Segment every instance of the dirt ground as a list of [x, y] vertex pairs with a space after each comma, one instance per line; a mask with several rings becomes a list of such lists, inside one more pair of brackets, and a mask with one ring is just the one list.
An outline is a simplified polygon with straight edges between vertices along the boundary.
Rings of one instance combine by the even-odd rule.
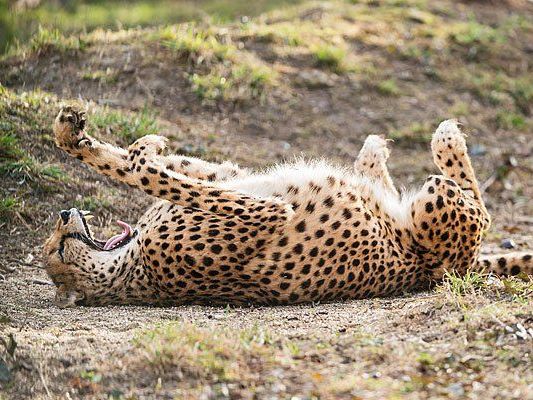
[[[212, 67], [196, 63], [149, 39], [153, 30], [92, 34], [84, 50], [67, 50], [45, 43], [24, 54], [12, 55], [0, 61], [0, 130], [16, 136], [19, 148], [38, 163], [2, 169], [1, 196], [17, 199], [17, 208], [7, 211], [0, 224], [0, 339], [0, 399], [126, 398], [131, 399], [214, 398], [373, 399], [478, 398], [533, 399], [533, 317], [531, 280], [524, 290], [508, 289], [516, 283], [490, 278], [461, 292], [446, 285], [433, 291], [390, 298], [272, 308], [221, 308], [186, 306], [168, 308], [122, 307], [60, 309], [53, 305], [54, 290], [42, 268], [40, 249], [60, 209], [75, 206], [93, 208], [95, 230], [109, 235], [117, 217], [133, 223], [152, 200], [147, 196], [102, 177], [57, 150], [50, 139], [52, 121], [61, 103], [74, 101], [89, 109], [89, 118], [104, 120], [104, 126], [92, 126], [101, 137], [126, 146], [128, 138], [119, 134], [116, 120], [100, 117], [118, 110], [130, 121], [146, 109], [155, 110], [155, 122], [170, 140], [172, 149], [214, 160], [230, 159], [249, 167], [261, 167], [296, 156], [327, 157], [344, 164], [351, 164], [367, 134], [380, 133], [395, 137], [389, 167], [399, 187], [419, 187], [427, 174], [434, 172], [426, 136], [444, 118], [457, 117], [464, 125], [473, 159], [494, 222], [483, 252], [502, 252], [507, 244], [521, 251], [533, 247], [533, 153], [531, 105], [507, 94], [511, 89], [490, 86], [472, 87], [452, 76], [454, 71], [484, 70], [494, 82], [505, 72], [514, 89], [531, 71], [533, 29], [529, 26], [509, 34], [504, 45], [510, 57], [503, 61], [498, 42], [455, 43], [446, 55], [429, 46], [430, 56], [410, 59], [390, 50], [390, 44], [342, 33], [349, 55], [363, 56], [375, 66], [372, 73], [323, 69], [302, 44], [292, 49], [231, 24], [221, 33], [275, 71], [278, 80], [258, 97], [201, 99], [191, 86], [190, 73]], [[146, 331], [175, 321], [185, 326], [192, 324], [205, 336], [231, 338], [254, 332], [251, 348], [259, 348], [257, 357], [246, 357], [249, 347], [214, 359], [239, 366], [238, 374], [222, 374], [210, 364], [198, 373], [194, 357], [162, 362], [159, 354], [136, 340]], [[518, 14], [531, 21], [533, 12], [527, 2], [437, 2], [419, 7], [408, 1], [411, 19], [389, 33], [394, 35], [425, 13], [448, 22], [473, 19], [497, 29]], [[323, 27], [348, 18], [349, 9], [312, 2], [285, 14], [258, 18], [258, 24], [313, 21]], [[363, 23], [367, 35], [387, 37], [379, 20], [388, 9], [365, 3]], [[518, 116], [511, 125], [502, 123], [501, 111]], [[489, 101], [485, 94], [503, 93], [499, 103]], [[60, 166], [59, 178], [42, 166]], [[394, 79], [392, 88], [377, 85], [379, 81]], [[415, 37], [416, 47], [424, 45], [425, 36]], [[531, 91], [529, 79], [519, 93]], [[468, 58], [478, 50], [484, 56]]]

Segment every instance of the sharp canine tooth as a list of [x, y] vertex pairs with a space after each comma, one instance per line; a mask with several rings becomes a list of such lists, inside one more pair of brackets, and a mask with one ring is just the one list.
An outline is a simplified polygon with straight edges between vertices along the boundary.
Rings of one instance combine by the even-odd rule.
[[84, 216], [86, 220], [90, 220], [94, 218], [94, 216], [89, 214], [88, 214]]

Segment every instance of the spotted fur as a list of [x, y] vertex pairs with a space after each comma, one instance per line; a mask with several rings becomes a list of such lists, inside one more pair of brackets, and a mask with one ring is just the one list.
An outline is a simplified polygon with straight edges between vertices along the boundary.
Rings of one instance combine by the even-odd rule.
[[59, 113], [54, 126], [56, 144], [100, 172], [160, 199], [139, 220], [135, 232], [125, 245], [106, 252], [91, 245], [91, 235], [82, 213], [75, 209], [66, 212], [45, 245], [48, 272], [58, 287], [56, 299], [60, 305], [127, 303], [162, 304], [202, 303], [265, 304], [283, 304], [392, 295], [419, 288], [426, 288], [441, 279], [446, 269], [464, 273], [468, 269], [483, 269], [499, 274], [533, 273], [531, 255], [518, 253], [482, 258], [478, 257], [482, 236], [491, 224], [466, 149], [464, 136], [454, 121], [443, 121], [432, 138], [433, 159], [443, 174], [430, 176], [417, 193], [399, 195], [386, 168], [388, 153], [386, 141], [376, 136], [368, 137], [352, 170], [333, 167], [325, 162], [297, 162], [275, 166], [264, 173], [252, 173], [229, 163], [219, 165], [188, 157], [162, 155], [166, 140], [158, 136], [145, 136], [124, 150], [96, 140], [85, 132], [85, 116], [67, 107]]

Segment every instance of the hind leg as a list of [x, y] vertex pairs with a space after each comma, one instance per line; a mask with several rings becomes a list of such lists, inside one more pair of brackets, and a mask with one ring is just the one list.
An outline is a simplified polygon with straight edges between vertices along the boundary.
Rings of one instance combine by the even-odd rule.
[[433, 136], [431, 144], [434, 162], [444, 175], [448, 178], [456, 182], [465, 194], [471, 196], [479, 206], [485, 215], [486, 219], [486, 224], [485, 229], [488, 229], [490, 222], [490, 218], [482, 198], [478, 183], [471, 162], [470, 158], [467, 153], [467, 148], [464, 134], [459, 130], [458, 123], [454, 120], [442, 121]]
[[372, 180], [379, 182], [387, 189], [398, 196], [397, 190], [394, 185], [387, 168], [386, 163], [390, 153], [387, 147], [387, 141], [379, 136], [375, 135], [369, 135], [366, 139], [360, 152], [354, 164], [355, 172]]
[[419, 264], [428, 280], [440, 280], [446, 270], [453, 270], [463, 275], [469, 267], [475, 266], [484, 230], [484, 215], [477, 201], [461, 189], [456, 182], [443, 175], [433, 175], [428, 178], [422, 188], [415, 197], [411, 206], [412, 228], [411, 232], [415, 251], [419, 256]]

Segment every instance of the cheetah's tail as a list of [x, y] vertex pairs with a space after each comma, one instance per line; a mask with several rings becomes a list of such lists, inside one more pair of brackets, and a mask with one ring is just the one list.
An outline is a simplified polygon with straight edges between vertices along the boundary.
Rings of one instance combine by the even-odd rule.
[[479, 256], [477, 264], [474, 268], [475, 270], [494, 273], [494, 274], [506, 276], [511, 275], [517, 275], [521, 273], [524, 273], [528, 275], [533, 275], [533, 252], [511, 252], [513, 253]]

